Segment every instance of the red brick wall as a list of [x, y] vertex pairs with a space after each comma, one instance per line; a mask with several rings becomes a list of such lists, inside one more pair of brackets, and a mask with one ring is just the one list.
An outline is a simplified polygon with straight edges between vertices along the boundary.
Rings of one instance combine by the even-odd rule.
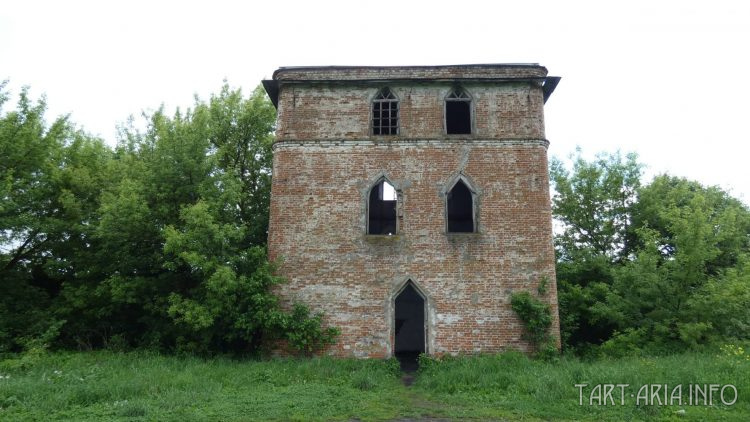
[[[341, 84], [291, 85], [282, 88], [278, 108], [277, 140], [281, 142], [289, 140], [345, 139], [369, 137], [371, 132], [370, 121], [370, 102], [381, 87], [388, 86], [399, 100], [401, 126], [399, 136], [381, 140], [385, 142], [404, 138], [437, 139], [446, 138], [443, 121], [444, 111], [444, 99], [452, 88], [451, 84], [420, 85], [392, 82], [365, 86]], [[472, 97], [472, 107], [474, 111], [474, 130], [472, 135], [461, 137], [472, 139], [544, 139], [543, 108], [543, 98], [541, 88], [528, 82], [507, 83], [495, 86], [468, 82], [461, 85]], [[452, 140], [459, 135], [451, 135]]]
[[[300, 84], [280, 87], [278, 141], [275, 146], [269, 244], [270, 259], [284, 258], [280, 271], [289, 281], [278, 289], [285, 301], [302, 301], [316, 311], [325, 311], [325, 323], [341, 328], [341, 335], [328, 352], [339, 356], [390, 357], [393, 346], [393, 295], [409, 279], [427, 295], [427, 351], [432, 354], [490, 352], [510, 348], [528, 350], [528, 344], [521, 339], [522, 325], [509, 306], [512, 291], [535, 289], [543, 277], [550, 278], [548, 300], [555, 314], [554, 331], [559, 336], [547, 164], [547, 143], [544, 136], [541, 88], [531, 83], [468, 83], [463, 86], [474, 98], [474, 135], [443, 135], [443, 99], [451, 85], [422, 82], [418, 84], [387, 84], [401, 101], [401, 136], [369, 136], [370, 100], [382, 84]], [[400, 205], [399, 234], [392, 236], [366, 235], [367, 200], [370, 187], [384, 175], [398, 188]], [[460, 174], [477, 190], [478, 233], [447, 234], [445, 227], [445, 189]]]

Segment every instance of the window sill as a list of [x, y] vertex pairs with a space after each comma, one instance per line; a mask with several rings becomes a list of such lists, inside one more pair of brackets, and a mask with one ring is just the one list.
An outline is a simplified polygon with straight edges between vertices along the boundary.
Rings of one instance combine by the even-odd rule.
[[456, 239], [465, 238], [472, 238], [479, 237], [483, 234], [479, 232], [446, 232], [445, 235], [449, 238], [458, 238]]
[[403, 241], [403, 236], [399, 234], [390, 235], [368, 234], [364, 234], [363, 237], [364, 242], [371, 245], [392, 245], [399, 244]]

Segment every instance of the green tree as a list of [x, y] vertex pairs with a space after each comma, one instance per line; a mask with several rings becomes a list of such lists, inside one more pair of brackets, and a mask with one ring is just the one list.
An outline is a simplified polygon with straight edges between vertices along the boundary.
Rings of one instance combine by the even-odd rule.
[[750, 238], [750, 212], [746, 206], [720, 189], [679, 178], [661, 175], [644, 187], [640, 182], [641, 166], [632, 154], [624, 161], [619, 154], [601, 155], [589, 163], [578, 154], [570, 173], [558, 159], [551, 165], [551, 179], [554, 184], [553, 212], [562, 230], [556, 237], [558, 286], [563, 341], [567, 347], [583, 352], [600, 343], [608, 353], [629, 353], [637, 350], [666, 351], [678, 348], [696, 348], [720, 339], [748, 338], [749, 313], [747, 264]]
[[[259, 88], [248, 98], [226, 86], [206, 103], [197, 99], [194, 108], [168, 117], [161, 108], [147, 117], [147, 128], [141, 132], [129, 126], [122, 128], [120, 142], [114, 150], [77, 129], [64, 117], [46, 125], [44, 100], [33, 103], [23, 89], [16, 111], [1, 114], [0, 123], [0, 284], [0, 351], [45, 347], [53, 341], [64, 347], [137, 346], [210, 353], [219, 351], [256, 352], [270, 341], [282, 338], [299, 351], [309, 352], [331, 342], [337, 330], [323, 328], [321, 315], [313, 315], [301, 304], [283, 308], [271, 287], [282, 280], [273, 275], [273, 265], [267, 261], [265, 249], [270, 191], [272, 134], [276, 111]], [[0, 106], [10, 98], [0, 86]]]
[[[746, 274], [746, 261], [750, 237], [750, 211], [739, 201], [717, 187], [703, 187], [698, 183], [679, 178], [663, 175], [655, 178], [650, 185], [640, 190], [638, 203], [633, 214], [635, 240], [638, 246], [632, 259], [617, 270], [615, 286], [619, 296], [609, 304], [628, 324], [621, 324], [621, 333], [611, 340], [616, 345], [626, 342], [641, 347], [663, 350], [685, 347], [694, 348], [720, 338], [746, 338], [750, 336], [746, 326], [750, 313], [746, 294], [727, 295], [725, 291], [741, 292], [750, 288]], [[725, 308], [736, 311], [730, 316], [724, 313]]]
[[[257, 352], [266, 340], [285, 338], [304, 350], [309, 345], [320, 346], [331, 341], [336, 330], [322, 329], [319, 316], [284, 311], [270, 288], [279, 281], [266, 259], [265, 249], [270, 189], [272, 132], [276, 111], [259, 88], [248, 98], [225, 84], [221, 91], [207, 102], [197, 99], [193, 108], [169, 117], [160, 109], [148, 117], [148, 126], [144, 132], [125, 127], [110, 167], [117, 179], [102, 195], [96, 237], [100, 250], [94, 278], [84, 282], [69, 297], [69, 312], [77, 317], [78, 328], [69, 324], [71, 338], [78, 333], [88, 333], [78, 342], [98, 344], [113, 336], [120, 342], [196, 352], [228, 351]], [[98, 302], [105, 297], [106, 307]]]
[[568, 171], [562, 161], [552, 158], [551, 163], [550, 176], [554, 187], [553, 210], [555, 217], [562, 225], [562, 233], [556, 237], [557, 250], [563, 259], [573, 260], [578, 258], [577, 254], [592, 255], [602, 255], [613, 261], [621, 257], [621, 253], [626, 249], [626, 238], [630, 223], [631, 209], [636, 201], [643, 166], [637, 161], [637, 156], [632, 153], [623, 158], [619, 152], [612, 154], [600, 154], [591, 162], [586, 161], [579, 150], [573, 162], [572, 172]]
[[607, 304], [613, 294], [612, 285], [614, 280], [613, 269], [627, 254], [632, 209], [636, 201], [643, 166], [638, 162], [636, 154], [628, 154], [623, 158], [619, 153], [598, 155], [593, 161], [586, 161], [579, 150], [573, 160], [571, 172], [561, 160], [551, 159], [550, 176], [554, 188], [553, 215], [561, 232], [555, 236], [557, 258], [558, 299], [560, 307], [561, 333], [564, 347], [580, 348], [590, 344], [600, 344], [611, 336], [618, 326], [617, 315], [613, 313]]
[[[90, 137], [70, 124], [66, 117], [57, 118], [50, 126], [44, 120], [46, 105], [43, 98], [35, 103], [29, 98], [27, 89], [22, 89], [16, 109], [0, 116], [0, 230], [0, 308], [0, 349], [16, 350], [35, 338], [44, 335], [50, 338], [62, 325], [63, 321], [51, 307], [64, 284], [74, 279], [78, 272], [86, 271], [77, 266], [79, 258], [90, 251], [95, 222], [99, 191], [106, 182], [102, 169], [109, 158], [109, 151], [101, 140]], [[9, 97], [0, 86], [0, 110]]]
[[209, 114], [208, 134], [211, 145], [214, 150], [218, 168], [239, 184], [236, 201], [237, 207], [232, 210], [234, 218], [247, 229], [244, 240], [249, 246], [266, 244], [270, 201], [273, 130], [275, 121], [276, 111], [259, 85], [248, 99], [243, 99], [240, 90], [232, 90], [225, 84], [218, 95], [212, 97], [207, 105], [202, 104], [198, 106]]

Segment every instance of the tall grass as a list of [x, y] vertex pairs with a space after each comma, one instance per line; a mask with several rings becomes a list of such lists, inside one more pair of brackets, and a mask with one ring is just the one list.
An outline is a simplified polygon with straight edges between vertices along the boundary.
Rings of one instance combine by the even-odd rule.
[[[635, 357], [585, 362], [575, 358], [563, 358], [556, 362], [533, 361], [518, 353], [509, 352], [505, 354], [435, 360], [425, 359], [415, 387], [432, 401], [446, 403], [458, 410], [447, 416], [467, 416], [463, 409], [471, 402], [472, 415], [480, 417], [496, 417], [586, 420], [642, 420], [646, 419], [713, 420], [750, 420], [750, 355], [740, 356], [726, 353], [718, 355], [691, 353], [660, 357]], [[733, 384], [738, 392], [737, 402], [729, 406], [723, 405], [719, 397], [714, 397], [713, 406], [689, 404], [689, 388], [690, 384]], [[666, 384], [670, 393], [679, 384], [683, 389], [683, 403], [679, 407], [677, 400], [652, 400], [639, 399], [638, 393], [643, 385]], [[605, 403], [595, 393], [592, 406], [591, 395], [596, 384], [627, 384], [623, 406], [620, 388], [616, 388], [612, 400]], [[582, 396], [577, 384], [587, 384]], [[734, 397], [727, 389], [727, 401]]]
[[20, 365], [15, 361], [5, 361], [0, 367], [0, 420], [48, 420], [52, 419], [97, 420], [141, 418], [151, 420], [322, 420], [361, 417], [372, 419], [395, 417], [399, 397], [398, 364], [390, 361], [338, 360], [327, 358], [297, 360], [243, 361], [159, 356], [151, 353], [126, 353], [93, 352], [83, 353], [55, 354], [38, 358], [33, 364]]
[[[0, 421], [33, 420], [128, 420], [188, 421], [211, 420], [235, 421], [258, 420], [384, 420], [431, 417], [452, 419], [509, 420], [750, 420], [750, 354], [736, 347], [717, 353], [688, 353], [664, 357], [636, 357], [586, 362], [573, 358], [563, 358], [555, 362], [534, 361], [519, 353], [440, 359], [423, 359], [414, 386], [406, 387], [400, 383], [397, 363], [393, 361], [321, 358], [244, 361], [220, 358], [207, 359], [167, 356], [140, 352], [124, 353], [100, 352], [43, 354], [0, 360]], [[713, 406], [636, 405], [636, 398], [627, 396], [625, 405], [610, 405], [588, 405], [591, 386], [598, 384], [630, 384], [626, 392], [635, 394], [641, 385], [664, 384], [670, 385], [713, 384], [735, 384], [739, 394], [735, 404], [727, 407], [715, 398]], [[587, 384], [582, 406], [576, 384]]]

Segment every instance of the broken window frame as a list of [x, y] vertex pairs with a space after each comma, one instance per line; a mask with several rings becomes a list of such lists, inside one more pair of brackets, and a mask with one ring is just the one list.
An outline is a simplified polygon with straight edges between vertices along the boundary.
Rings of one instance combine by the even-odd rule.
[[[463, 177], [458, 177], [445, 192], [445, 226], [446, 234], [461, 234], [478, 233], [478, 226], [477, 193], [470, 182]], [[471, 207], [470, 214], [472, 222], [472, 231], [451, 231], [450, 205], [450, 201], [454, 190], [459, 183], [462, 183], [468, 191], [470, 196], [470, 205]]]
[[[370, 188], [367, 192], [366, 199], [366, 207], [367, 211], [366, 220], [366, 229], [365, 233], [368, 235], [379, 236], [384, 236], [395, 235], [399, 233], [399, 221], [398, 214], [400, 197], [399, 192], [395, 185], [386, 177], [380, 177]], [[380, 186], [384, 183], [388, 183], [394, 190], [396, 199], [393, 201], [387, 201], [380, 199], [381, 202], [394, 202], [393, 221], [393, 232], [388, 233], [383, 230], [383, 232], [377, 233], [372, 233], [371, 217], [370, 219], [373, 206], [372, 201], [372, 196], [375, 191], [378, 191], [378, 195], [382, 196], [383, 188]]]
[[[474, 133], [474, 115], [472, 103], [473, 103], [473, 99], [466, 90], [460, 87], [453, 87], [444, 98], [444, 130], [446, 135], [470, 135]], [[454, 102], [463, 102], [467, 103], [468, 113], [468, 132], [464, 133], [450, 133], [448, 126], [449, 119], [448, 116], [448, 104]]]
[[[380, 89], [372, 101], [371, 114], [371, 133], [375, 136], [388, 136], [399, 135], [400, 131], [400, 106], [398, 97], [387, 87]], [[384, 119], [382, 114], [387, 106], [388, 117]]]

